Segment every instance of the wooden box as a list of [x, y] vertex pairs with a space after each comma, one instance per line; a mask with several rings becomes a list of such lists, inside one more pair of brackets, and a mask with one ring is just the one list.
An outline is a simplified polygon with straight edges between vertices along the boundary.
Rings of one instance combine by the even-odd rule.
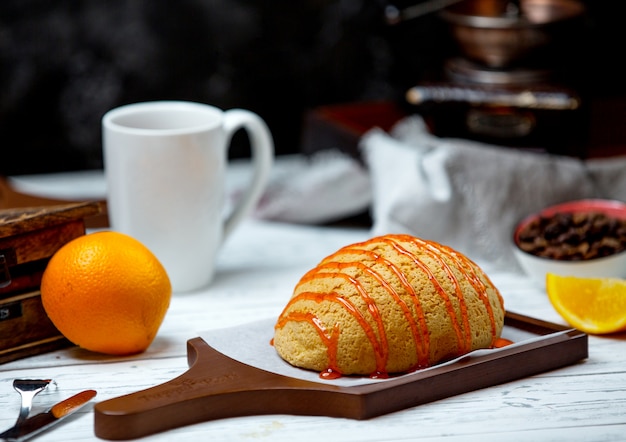
[[71, 240], [85, 234], [85, 218], [101, 214], [102, 208], [100, 203], [88, 202], [39, 207], [0, 210], [0, 364], [17, 359], [50, 351], [70, 344], [54, 326], [47, 316], [41, 302], [40, 285], [43, 272], [50, 258], [62, 246]]

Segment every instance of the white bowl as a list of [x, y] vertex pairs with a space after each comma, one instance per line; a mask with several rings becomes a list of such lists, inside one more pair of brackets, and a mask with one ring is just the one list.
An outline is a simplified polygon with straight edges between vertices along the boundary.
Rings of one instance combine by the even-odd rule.
[[551, 273], [564, 276], [591, 277], [605, 277], [626, 278], [626, 250], [604, 257], [575, 261], [568, 261], [536, 256], [519, 248], [519, 234], [526, 226], [538, 218], [552, 216], [558, 213], [584, 213], [597, 212], [619, 219], [626, 219], [626, 203], [611, 200], [593, 199], [568, 202], [549, 207], [535, 214], [528, 216], [517, 225], [513, 234], [514, 254], [525, 273], [540, 286], [545, 287], [546, 274]]

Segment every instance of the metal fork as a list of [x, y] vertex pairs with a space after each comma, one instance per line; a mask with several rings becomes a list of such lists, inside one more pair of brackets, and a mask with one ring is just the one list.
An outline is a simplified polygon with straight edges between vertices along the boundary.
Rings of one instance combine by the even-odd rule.
[[17, 419], [16, 424], [20, 423], [27, 418], [31, 411], [33, 398], [47, 387], [53, 381], [49, 379], [42, 380], [22, 379], [15, 379], [13, 383], [13, 387], [21, 395], [21, 405], [20, 412]]

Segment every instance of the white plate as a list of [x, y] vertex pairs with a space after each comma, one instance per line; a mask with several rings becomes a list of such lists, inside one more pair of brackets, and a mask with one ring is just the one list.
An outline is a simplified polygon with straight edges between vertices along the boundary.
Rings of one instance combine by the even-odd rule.
[[106, 183], [103, 170], [88, 170], [84, 171], [77, 171], [48, 174], [26, 175], [8, 177], [7, 180], [9, 184], [16, 192], [28, 195], [46, 198], [74, 201], [75, 200], [104, 200], [106, 197]]

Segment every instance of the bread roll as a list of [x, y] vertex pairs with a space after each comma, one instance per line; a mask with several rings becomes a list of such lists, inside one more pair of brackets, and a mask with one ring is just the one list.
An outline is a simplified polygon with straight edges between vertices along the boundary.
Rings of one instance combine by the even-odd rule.
[[481, 269], [464, 255], [446, 246], [407, 235], [387, 235], [344, 247], [328, 257], [302, 277], [295, 287], [293, 295], [276, 322], [273, 343], [279, 355], [294, 366], [326, 373], [329, 377], [341, 375], [369, 375], [373, 377], [385, 377], [389, 374], [408, 372], [433, 365], [477, 349], [492, 347], [500, 335], [504, 320], [504, 307], [501, 295]]

